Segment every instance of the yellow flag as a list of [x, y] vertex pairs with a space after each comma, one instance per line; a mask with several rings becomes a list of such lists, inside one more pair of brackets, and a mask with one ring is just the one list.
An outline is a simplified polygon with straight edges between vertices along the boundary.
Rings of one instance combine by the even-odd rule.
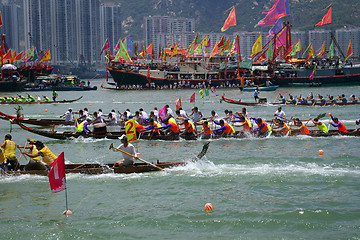
[[261, 33], [260, 33], [252, 48], [252, 53], [250, 57], [253, 57], [254, 56], [258, 53], [262, 51], [262, 42]]
[[125, 132], [128, 139], [128, 142], [132, 142], [137, 140], [136, 134], [135, 119], [136, 118], [133, 118], [125, 122]]
[[51, 57], [50, 50], [49, 48], [46, 53], [45, 53], [43, 57], [39, 62], [40, 63], [47, 61], [51, 61]]

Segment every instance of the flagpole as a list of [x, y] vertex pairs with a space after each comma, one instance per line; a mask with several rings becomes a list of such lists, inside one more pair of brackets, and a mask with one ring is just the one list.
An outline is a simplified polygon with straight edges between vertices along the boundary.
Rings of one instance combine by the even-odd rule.
[[65, 187], [65, 191], [66, 205], [66, 211], [69, 210], [68, 205], [68, 200], [67, 191], [67, 187]]

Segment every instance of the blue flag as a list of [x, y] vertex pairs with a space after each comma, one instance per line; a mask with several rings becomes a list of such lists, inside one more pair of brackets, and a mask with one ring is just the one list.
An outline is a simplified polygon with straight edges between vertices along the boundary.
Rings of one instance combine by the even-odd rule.
[[280, 17], [275, 23], [275, 24], [269, 31], [268, 37], [275, 34], [279, 33], [282, 28], [283, 28], [282, 20]]
[[127, 50], [128, 52], [132, 51], [131, 40], [131, 36], [128, 36], [126, 39]]

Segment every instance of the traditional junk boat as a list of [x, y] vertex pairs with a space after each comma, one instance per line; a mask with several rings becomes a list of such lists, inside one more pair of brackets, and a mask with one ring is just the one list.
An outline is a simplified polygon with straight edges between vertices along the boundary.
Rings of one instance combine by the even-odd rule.
[[15, 104], [19, 105], [26, 104], [49, 104], [66, 103], [71, 103], [79, 100], [84, 96], [79, 96], [81, 97], [74, 99], [70, 100], [66, 100], [50, 101], [25, 101], [17, 102], [19, 101], [5, 102], [1, 101], [0, 104]]
[[[134, 163], [133, 165], [117, 167], [113, 168], [113, 163], [96, 163], [74, 164], [65, 164], [65, 172], [69, 173], [92, 174], [90, 175], [112, 173], [121, 174], [140, 173], [158, 171], [161, 169], [166, 169], [174, 167], [186, 165], [190, 162], [194, 162], [201, 159], [206, 153], [208, 149], [209, 142], [204, 144], [201, 152], [194, 158], [189, 161], [162, 162], [158, 161], [155, 165], [156, 167], [150, 165], [145, 163]], [[25, 174], [38, 175], [42, 175], [46, 176], [49, 172], [47, 170], [21, 170], [19, 171], [0, 172], [0, 174], [11, 175], [21, 175]], [[24, 164], [19, 168], [24, 169]]]
[[[333, 34], [331, 33], [332, 42], [331, 46], [336, 46], [341, 54], [341, 59], [329, 50], [329, 58], [324, 60], [325, 50], [325, 43], [319, 53], [315, 56], [311, 43], [309, 46], [308, 57], [301, 59], [294, 58], [297, 52], [301, 51], [300, 39], [294, 45], [291, 41], [291, 26], [288, 21], [283, 23], [280, 16], [287, 16], [289, 12], [288, 1], [277, 1], [271, 9], [276, 9], [282, 13], [269, 16], [269, 21], [261, 20], [258, 25], [267, 27], [274, 19], [278, 19], [272, 31], [270, 40], [263, 46], [261, 42], [256, 41], [254, 45], [250, 63], [241, 60], [239, 37], [238, 35], [232, 43], [223, 36], [221, 40], [216, 43], [211, 54], [205, 54], [203, 50], [211, 44], [206, 44], [207, 36], [200, 42], [198, 33], [194, 40], [188, 47], [184, 46], [182, 50], [178, 50], [176, 42], [173, 47], [160, 50], [159, 59], [154, 61], [155, 56], [151, 44], [138, 55], [132, 59], [126, 54], [122, 54], [126, 49], [119, 50], [115, 57], [108, 55], [109, 63], [107, 70], [115, 81], [118, 89], [133, 89], [125, 86], [139, 85], [143, 88], [155, 88], [170, 85], [175, 88], [184, 87], [221, 86], [239, 86], [244, 87], [244, 80], [250, 80], [257, 85], [265, 84], [268, 80], [274, 85], [284, 86], [289, 85], [318, 85], [335, 84], [335, 85], [360, 83], [360, 66], [346, 65], [346, 61], [352, 54], [352, 48], [350, 42], [346, 56], [342, 52]], [[320, 26], [331, 23], [331, 13], [329, 20], [315, 26]], [[152, 57], [151, 62], [145, 59], [150, 53]], [[166, 61], [167, 56], [177, 60]], [[214, 56], [220, 52], [223, 56]], [[142, 60], [137, 58], [142, 55]], [[261, 35], [257, 38], [261, 40]], [[276, 14], [272, 12], [267, 14]]]

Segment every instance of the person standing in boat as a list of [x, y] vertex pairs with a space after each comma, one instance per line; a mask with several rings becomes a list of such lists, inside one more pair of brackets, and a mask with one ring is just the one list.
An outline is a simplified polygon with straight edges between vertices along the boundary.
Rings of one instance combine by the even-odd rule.
[[192, 112], [189, 116], [189, 117], [193, 116], [193, 122], [195, 125], [199, 125], [203, 123], [200, 123], [200, 122], [203, 117], [203, 113], [202, 115], [201, 111], [199, 111], [198, 107], [194, 107], [192, 110]]
[[[136, 150], [134, 146], [130, 143], [129, 144], [128, 139], [126, 135], [122, 135], [119, 139], [120, 139], [121, 143], [117, 148], [128, 153], [132, 155], [136, 156]], [[123, 159], [115, 162], [113, 167], [117, 167], [133, 165], [134, 163], [134, 158], [124, 153], [122, 153]], [[115, 152], [115, 149], [114, 150]]]
[[[3, 142], [0, 146], [4, 151], [4, 155], [5, 159], [4, 164], [3, 162], [1, 169], [2, 167], [5, 171], [12, 170], [16, 171], [20, 166], [16, 156], [15, 147], [16, 146], [14, 142], [12, 141], [12, 137], [10, 134], [6, 134], [5, 136], [5, 140]], [[9, 163], [10, 165], [10, 166], [8, 165]]]
[[257, 102], [259, 98], [259, 95], [260, 91], [258, 87], [257, 86], [254, 92], [254, 96], [255, 102]]
[[56, 101], [57, 96], [58, 98], [58, 93], [54, 90], [53, 90], [52, 94], [53, 98], [52, 96], [54, 102], [55, 101]]
[[25, 155], [26, 155], [31, 158], [35, 158], [39, 156], [41, 156], [44, 163], [46, 164], [47, 168], [50, 168], [52, 163], [57, 159], [57, 156], [53, 153], [51, 152], [49, 148], [40, 141], [36, 141], [35, 144], [36, 148], [38, 151], [38, 152], [31, 154], [29, 152], [23, 151], [21, 152]]
[[276, 119], [283, 121], [286, 119], [286, 116], [284, 111], [282, 111], [282, 107], [280, 105], [274, 115], [275, 116], [275, 120]]
[[[29, 170], [47, 170], [47, 167], [41, 162], [41, 158], [40, 157], [41, 156], [31, 157], [27, 165], [24, 166], [24, 170], [28, 171]], [[30, 143], [29, 144], [28, 146], [21, 146], [17, 145], [17, 148], [22, 149], [28, 149], [29, 151], [28, 153], [32, 155], [32, 154], [36, 154], [38, 151], [35, 145], [36, 141], [37, 140], [32, 139], [28, 139], [26, 140]]]

